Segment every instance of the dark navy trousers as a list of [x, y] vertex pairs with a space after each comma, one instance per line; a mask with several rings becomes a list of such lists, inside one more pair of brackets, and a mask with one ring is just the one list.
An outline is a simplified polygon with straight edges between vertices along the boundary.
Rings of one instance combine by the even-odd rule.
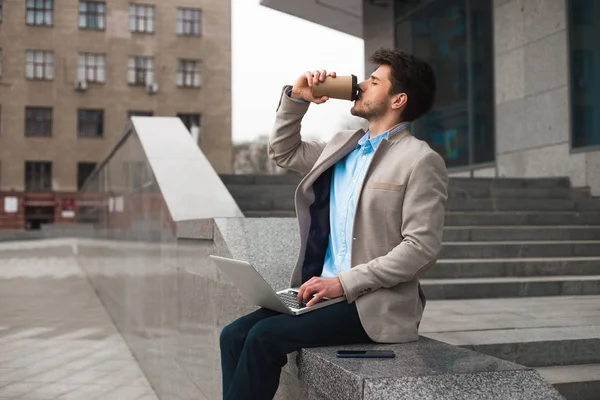
[[355, 303], [349, 304], [345, 301], [298, 316], [292, 316], [265, 309], [260, 309], [238, 319], [225, 327], [221, 333], [220, 338], [222, 373], [223, 400], [272, 400], [277, 391], [282, 367], [287, 363], [287, 354], [305, 348], [327, 346], [337, 346], [361, 343], [373, 343], [361, 325]]

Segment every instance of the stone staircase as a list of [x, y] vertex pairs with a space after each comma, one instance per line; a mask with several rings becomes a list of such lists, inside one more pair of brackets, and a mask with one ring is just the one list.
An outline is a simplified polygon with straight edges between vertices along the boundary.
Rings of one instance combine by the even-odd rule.
[[[428, 272], [422, 284], [429, 299], [421, 329], [423, 335], [535, 368], [568, 399], [587, 400], [600, 399], [600, 199], [591, 197], [589, 190], [572, 188], [568, 178], [521, 179], [456, 179], [451, 178], [443, 248], [437, 265]], [[223, 180], [246, 216], [293, 216], [293, 194], [300, 177], [296, 175], [273, 176], [223, 176]]]

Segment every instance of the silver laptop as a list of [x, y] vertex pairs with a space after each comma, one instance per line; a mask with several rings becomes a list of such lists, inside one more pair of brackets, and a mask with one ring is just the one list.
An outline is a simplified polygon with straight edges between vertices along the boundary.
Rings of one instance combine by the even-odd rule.
[[215, 263], [238, 288], [246, 299], [258, 306], [290, 315], [300, 315], [330, 305], [338, 303], [345, 300], [345, 296], [333, 299], [325, 298], [310, 307], [306, 307], [305, 303], [299, 304], [297, 299], [298, 293], [298, 289], [289, 288], [276, 292], [264, 279], [255, 268], [247, 262], [211, 255], [209, 256]]

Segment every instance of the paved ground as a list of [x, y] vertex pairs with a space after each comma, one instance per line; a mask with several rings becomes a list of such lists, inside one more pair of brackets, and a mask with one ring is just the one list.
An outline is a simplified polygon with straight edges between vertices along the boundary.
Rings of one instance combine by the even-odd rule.
[[25, 400], [73, 399], [80, 400], [157, 400], [157, 398], [123, 340], [108, 316], [82, 271], [67, 251], [56, 249], [29, 249], [27, 244], [7, 244], [0, 244], [0, 400], [16, 399]]

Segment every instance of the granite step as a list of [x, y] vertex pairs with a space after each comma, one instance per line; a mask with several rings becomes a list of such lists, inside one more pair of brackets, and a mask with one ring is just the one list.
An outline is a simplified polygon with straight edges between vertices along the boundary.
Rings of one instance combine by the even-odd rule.
[[600, 295], [600, 275], [576, 276], [561, 276], [524, 277], [463, 278], [455, 279], [432, 279], [426, 278], [421, 280], [421, 284], [427, 298], [434, 300], [498, 298], [541, 296], [590, 295]]
[[430, 338], [500, 358], [506, 360], [531, 367], [600, 363], [600, 321], [590, 320], [590, 324], [597, 323], [597, 325], [573, 326], [575, 327], [556, 326], [516, 329], [507, 329], [429, 333], [425, 335]]
[[566, 177], [552, 177], [550, 178], [450, 178], [449, 183], [449, 188], [463, 188], [484, 187], [509, 189], [518, 188], [571, 188], [570, 178]]
[[482, 226], [533, 225], [600, 225], [600, 212], [594, 211], [581, 212], [571, 211], [542, 211], [536, 212], [528, 211], [480, 212], [466, 211], [448, 211], [446, 214], [445, 226]]
[[246, 218], [295, 218], [296, 216], [295, 211], [275, 210], [270, 211], [258, 210], [246, 210], [242, 212]]
[[496, 199], [511, 198], [544, 199], [566, 199], [570, 200], [589, 199], [590, 195], [589, 189], [574, 189], [566, 187], [550, 188], [500, 188], [488, 187], [453, 187], [451, 184], [448, 189], [449, 198], [464, 199], [488, 199], [492, 198]]
[[436, 266], [427, 271], [425, 278], [432, 279], [474, 278], [493, 277], [517, 277], [575, 275], [600, 275], [600, 257], [549, 257], [547, 258], [517, 258], [475, 259], [446, 259], [438, 260]]
[[581, 365], [555, 366], [536, 368], [537, 372], [547, 381], [553, 385], [567, 400], [598, 400], [600, 397], [600, 364], [585, 364]]
[[520, 198], [515, 195], [514, 197], [500, 198], [463, 198], [449, 197], [447, 204], [447, 211], [562, 211], [577, 210], [577, 203], [570, 199], [538, 199]]
[[491, 258], [517, 258], [540, 257], [579, 257], [600, 256], [600, 240], [587, 240], [585, 241], [502, 241], [494, 242], [490, 241], [452, 242], [444, 242], [438, 259]]
[[600, 226], [589, 226], [585, 225], [573, 226], [568, 226], [563, 226], [466, 226], [462, 227], [448, 226], [444, 228], [443, 240], [446, 242], [463, 241], [495, 241], [510, 240], [514, 241], [519, 240], [600, 240]]

